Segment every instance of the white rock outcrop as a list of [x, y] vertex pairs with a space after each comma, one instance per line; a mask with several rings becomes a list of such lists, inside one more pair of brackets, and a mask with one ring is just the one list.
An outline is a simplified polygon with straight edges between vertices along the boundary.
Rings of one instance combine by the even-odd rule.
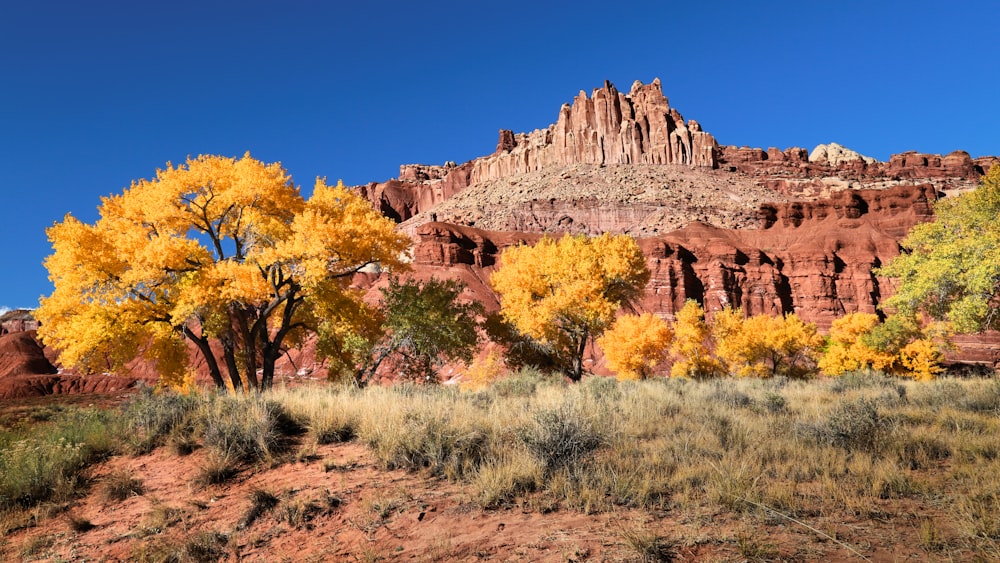
[[817, 145], [810, 154], [808, 158], [809, 162], [836, 166], [840, 164], [860, 160], [867, 164], [875, 164], [879, 162], [877, 159], [863, 155], [855, 151], [845, 147], [837, 143], [830, 143]]

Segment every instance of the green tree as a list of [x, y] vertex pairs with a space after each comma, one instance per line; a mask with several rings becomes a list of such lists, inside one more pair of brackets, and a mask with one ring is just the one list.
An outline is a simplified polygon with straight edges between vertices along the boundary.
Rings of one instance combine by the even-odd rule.
[[433, 278], [423, 282], [412, 279], [401, 281], [397, 278], [391, 278], [387, 287], [381, 289], [382, 337], [375, 342], [369, 359], [356, 374], [356, 382], [362, 386], [371, 379], [384, 361], [393, 357], [403, 376], [413, 379], [435, 380], [440, 366], [449, 361], [470, 362], [479, 341], [479, 319], [483, 314], [483, 306], [477, 302], [462, 303], [459, 299], [465, 287], [462, 283], [452, 280], [441, 280]]
[[506, 249], [500, 257], [501, 267], [491, 276], [491, 284], [500, 296], [502, 314], [517, 330], [551, 348], [567, 376], [575, 382], [582, 378], [584, 349], [591, 339], [601, 335], [613, 321], [619, 308], [638, 299], [650, 276], [644, 257], [634, 239], [626, 235], [614, 236], [606, 234], [595, 238], [567, 235], [557, 240], [546, 237], [533, 246], [517, 246]]
[[941, 200], [934, 206], [935, 220], [916, 226], [902, 243], [903, 253], [878, 271], [879, 275], [900, 279], [898, 289], [884, 304], [885, 308], [909, 316], [923, 313], [936, 320], [949, 321], [957, 332], [971, 332], [1000, 328], [998, 305], [1000, 298], [1000, 172], [1000, 165], [994, 165], [974, 191]]
[[[359, 294], [348, 287], [354, 274], [373, 264], [389, 269], [405, 267], [401, 258], [411, 242], [362, 198], [340, 184], [331, 188], [318, 178], [312, 195], [307, 201], [279, 163], [265, 164], [247, 155], [239, 159], [205, 155], [158, 171], [154, 179], [135, 182], [121, 194], [103, 198], [96, 223], [87, 225], [70, 215], [47, 231], [55, 252], [44, 261], [56, 289], [36, 310], [42, 340], [59, 351], [63, 363], [92, 371], [119, 369], [140, 354], [155, 363], [166, 383], [181, 383], [190, 369], [185, 338], [199, 350], [216, 385], [234, 389], [271, 387], [276, 362], [287, 346], [312, 329], [328, 336], [358, 332], [350, 327], [365, 309]], [[329, 325], [340, 322], [343, 326], [334, 331]]]

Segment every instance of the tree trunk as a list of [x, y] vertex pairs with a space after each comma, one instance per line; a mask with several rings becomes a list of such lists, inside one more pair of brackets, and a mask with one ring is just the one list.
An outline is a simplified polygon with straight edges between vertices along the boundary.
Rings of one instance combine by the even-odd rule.
[[572, 369], [569, 375], [571, 381], [578, 382], [582, 379], [583, 363], [583, 358], [588, 336], [588, 331], [584, 330], [579, 342], [575, 347], [574, 354], [572, 361]]
[[213, 353], [207, 338], [196, 336], [187, 326], [181, 330], [186, 337], [196, 344], [203, 356], [209, 369], [210, 375], [217, 388], [222, 389], [226, 388], [219, 366]]
[[[280, 352], [272, 352], [271, 350], [265, 350], [262, 365], [262, 373], [260, 385], [260, 389], [263, 391], [267, 391], [271, 389], [273, 385], [273, 380], [276, 360]], [[277, 349], [280, 351], [280, 347]]]
[[244, 349], [243, 359], [244, 367], [248, 383], [252, 388], [256, 389], [260, 387], [257, 378], [257, 364], [258, 360], [256, 344], [256, 340], [251, 332], [248, 321], [249, 312], [246, 307], [241, 307], [233, 313], [234, 317], [234, 322], [239, 330], [243, 341]]
[[238, 392], [242, 390], [243, 386], [235, 356], [235, 352], [232, 334], [227, 334], [221, 339], [224, 353], [224, 359], [231, 382], [233, 386], [234, 392]]

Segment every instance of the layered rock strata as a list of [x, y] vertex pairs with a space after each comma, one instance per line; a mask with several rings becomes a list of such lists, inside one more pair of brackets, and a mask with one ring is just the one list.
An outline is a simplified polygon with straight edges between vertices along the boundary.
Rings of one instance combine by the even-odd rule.
[[673, 164], [715, 168], [717, 144], [713, 136], [702, 130], [698, 122], [691, 120], [686, 122], [663, 94], [659, 78], [646, 85], [636, 80], [628, 94], [621, 93], [609, 82], [594, 90], [590, 98], [582, 90], [571, 104], [561, 106], [557, 122], [546, 129], [517, 134], [502, 129], [496, 152], [492, 155], [474, 161], [470, 180], [475, 183], [536, 171], [544, 168], [580, 164], [610, 165], [619, 164]]
[[[742, 308], [748, 314], [781, 314], [794, 312], [826, 329], [835, 318], [854, 311], [874, 312], [886, 287], [871, 271], [899, 253], [898, 242], [913, 225], [928, 218], [937, 193], [930, 185], [843, 192], [830, 199], [817, 202], [795, 202], [762, 205], [758, 211], [759, 229], [725, 229], [697, 222], [665, 235], [639, 239], [652, 275], [643, 300], [643, 309], [669, 317], [688, 299], [699, 300], [710, 313], [728, 305]], [[498, 302], [486, 281], [502, 249], [512, 244], [534, 242], [540, 234], [493, 232], [441, 223], [428, 223], [417, 228], [414, 267], [424, 277], [430, 272], [464, 279], [477, 299], [490, 305]]]
[[571, 104], [564, 104], [555, 123], [546, 128], [523, 134], [501, 129], [495, 153], [460, 165], [449, 163], [442, 166], [402, 165], [398, 179], [358, 186], [358, 190], [387, 216], [399, 221], [406, 221], [418, 213], [431, 210], [434, 206], [472, 185], [551, 168], [582, 164], [599, 166], [637, 164], [683, 165], [692, 167], [713, 168], [718, 165], [718, 146], [713, 136], [705, 132], [694, 119], [686, 122], [663, 94], [659, 78], [647, 85], [636, 81], [627, 95], [608, 82], [594, 90], [589, 98], [582, 90]]

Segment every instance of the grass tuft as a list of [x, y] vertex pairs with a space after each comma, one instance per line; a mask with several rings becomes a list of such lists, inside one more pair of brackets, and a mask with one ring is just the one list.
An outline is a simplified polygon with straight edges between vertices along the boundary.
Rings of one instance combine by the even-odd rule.
[[103, 479], [101, 490], [102, 496], [105, 502], [121, 502], [133, 496], [139, 496], [143, 494], [145, 490], [143, 483], [140, 479], [136, 479], [131, 471], [123, 469], [111, 473]]

